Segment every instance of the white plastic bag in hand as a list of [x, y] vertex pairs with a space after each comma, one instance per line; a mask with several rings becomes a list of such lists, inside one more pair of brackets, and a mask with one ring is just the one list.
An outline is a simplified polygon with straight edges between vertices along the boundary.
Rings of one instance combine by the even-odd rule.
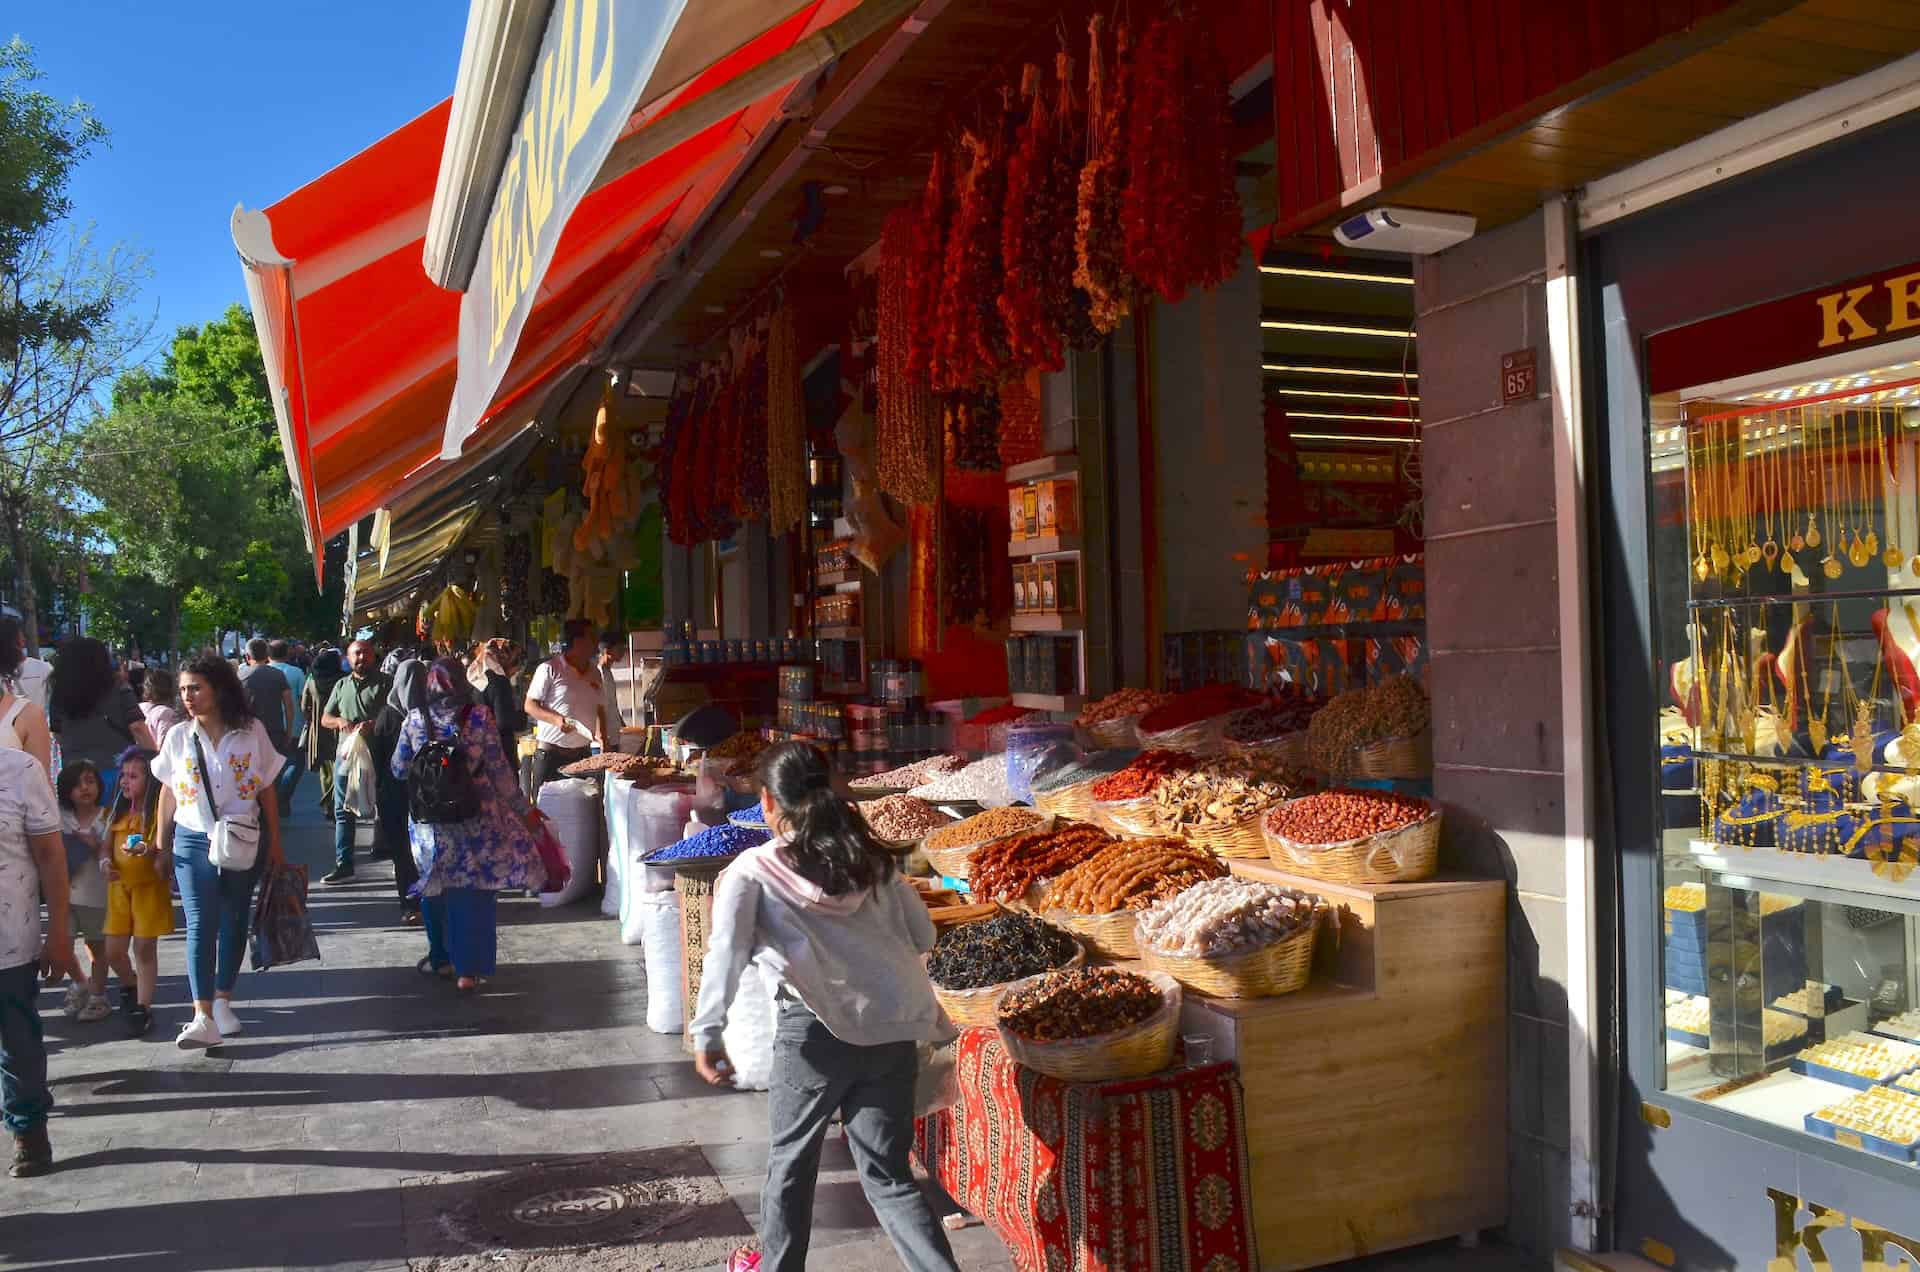
[[358, 819], [372, 819], [376, 814], [377, 773], [372, 753], [362, 731], [353, 731], [342, 739], [336, 757], [336, 779], [341, 807]]

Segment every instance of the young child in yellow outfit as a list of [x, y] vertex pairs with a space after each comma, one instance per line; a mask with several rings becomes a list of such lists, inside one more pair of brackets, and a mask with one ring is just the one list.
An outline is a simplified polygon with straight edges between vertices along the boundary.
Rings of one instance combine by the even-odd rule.
[[107, 838], [111, 849], [107, 911], [104, 925], [109, 963], [125, 978], [130, 946], [137, 1004], [127, 1011], [129, 1027], [136, 1037], [152, 1029], [151, 1008], [157, 980], [157, 939], [175, 931], [172, 899], [167, 881], [172, 871], [157, 837], [160, 785], [151, 777], [150, 764], [155, 753], [141, 749], [124, 755]]

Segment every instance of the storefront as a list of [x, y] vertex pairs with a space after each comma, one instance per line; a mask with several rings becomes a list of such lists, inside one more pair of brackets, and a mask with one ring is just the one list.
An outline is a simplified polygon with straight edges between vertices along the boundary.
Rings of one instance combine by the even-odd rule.
[[1920, 380], [1912, 173], [1888, 160], [1920, 143], [1920, 124], [1909, 117], [1632, 220], [1588, 242], [1605, 420], [1601, 584], [1614, 830], [1621, 862], [1624, 1072], [1616, 1169], [1618, 1246], [1675, 1267], [1760, 1267], [1858, 1240], [1868, 1268], [1918, 1248], [1920, 1097], [1919, 985], [1920, 845], [1908, 789], [1919, 755], [1914, 664], [1916, 381]]

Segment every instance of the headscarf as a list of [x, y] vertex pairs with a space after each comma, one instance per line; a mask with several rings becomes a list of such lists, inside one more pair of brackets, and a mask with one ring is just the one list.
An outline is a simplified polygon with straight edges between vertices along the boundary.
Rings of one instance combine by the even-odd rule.
[[472, 701], [464, 671], [458, 659], [453, 657], [443, 657], [435, 660], [427, 670], [425, 688], [425, 704], [435, 707], [450, 706], [463, 706]]
[[404, 715], [425, 705], [424, 680], [428, 664], [416, 658], [409, 658], [397, 664], [392, 673], [392, 684], [386, 704], [395, 711]]
[[327, 683], [335, 682], [346, 674], [346, 670], [341, 652], [335, 648], [329, 647], [322, 650], [314, 659], [310, 675]]
[[506, 641], [496, 638], [483, 643], [477, 651], [477, 655], [465, 673], [465, 679], [477, 694], [486, 691], [488, 674], [495, 673], [506, 676], [502, 655]]

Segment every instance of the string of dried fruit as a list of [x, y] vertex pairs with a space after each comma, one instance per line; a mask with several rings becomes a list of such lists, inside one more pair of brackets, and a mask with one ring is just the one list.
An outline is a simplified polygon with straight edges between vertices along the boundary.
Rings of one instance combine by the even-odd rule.
[[910, 242], [905, 254], [908, 283], [907, 310], [908, 374], [914, 381], [929, 385], [936, 356], [940, 298], [945, 276], [946, 242], [953, 213], [949, 148], [941, 145], [936, 150], [926, 185], [911, 222]]
[[692, 422], [697, 416], [704, 380], [697, 370], [677, 376], [674, 394], [670, 399], [657, 470], [661, 486], [662, 511], [670, 542], [684, 546], [695, 542], [692, 529], [691, 470]]
[[1021, 100], [1028, 111], [1007, 165], [1005, 215], [1002, 224], [1002, 251], [1006, 277], [996, 305], [1005, 325], [1010, 358], [1017, 367], [1057, 371], [1064, 367], [1063, 334], [1051, 323], [1046, 301], [1050, 273], [1060, 265], [1045, 258], [1052, 241], [1052, 229], [1045, 219], [1059, 211], [1054, 187], [1058, 184], [1052, 162], [1057, 133], [1037, 65], [1027, 64], [1022, 73]]
[[1049, 267], [1045, 274], [1044, 298], [1050, 323], [1062, 334], [1069, 349], [1090, 350], [1098, 346], [1102, 336], [1092, 322], [1089, 296], [1076, 283], [1079, 182], [1088, 158], [1088, 114], [1077, 95], [1072, 58], [1063, 51], [1057, 54], [1055, 65], [1057, 97], [1053, 115], [1055, 138], [1049, 157], [1050, 172], [1044, 208], [1039, 214], [1049, 234], [1043, 256]]
[[1015, 113], [1008, 106], [980, 133], [968, 131], [961, 140], [969, 160], [961, 186], [961, 199], [947, 241], [945, 280], [938, 311], [939, 345], [931, 376], [932, 388], [943, 392], [999, 380], [1010, 366], [1005, 327], [996, 302], [1005, 277], [1001, 248], [1001, 221], [1006, 190], [1006, 132]]
[[[523, 533], [509, 533], [505, 539], [500, 594], [500, 610], [502, 622], [509, 628], [532, 616], [529, 602], [528, 581], [532, 559], [531, 535]], [[503, 527], [509, 523], [510, 518], [503, 513], [501, 519]]]
[[1125, 266], [1122, 196], [1126, 186], [1127, 94], [1123, 90], [1128, 62], [1128, 32], [1125, 23], [1116, 24], [1111, 68], [1102, 42], [1106, 19], [1097, 15], [1090, 20], [1088, 123], [1088, 159], [1079, 176], [1076, 211], [1076, 285], [1088, 296], [1091, 325], [1102, 335], [1112, 332], [1130, 311], [1135, 285]]
[[734, 415], [734, 381], [723, 368], [709, 369], [708, 374], [712, 381], [706, 418], [694, 422], [694, 456], [692, 491], [692, 521], [696, 542], [720, 539], [729, 536], [736, 527], [731, 513], [732, 497], [729, 490], [735, 469], [730, 448]]
[[1127, 150], [1128, 178], [1122, 200], [1125, 264], [1133, 278], [1167, 302], [1179, 301], [1191, 287], [1212, 287], [1232, 275], [1240, 254], [1242, 221], [1229, 142], [1231, 128], [1227, 78], [1210, 23], [1168, 15], [1151, 25], [1134, 59]]
[[768, 332], [767, 365], [768, 428], [766, 454], [769, 488], [768, 508], [770, 532], [776, 536], [798, 529], [806, 509], [807, 478], [805, 459], [805, 406], [796, 328], [791, 303], [783, 298], [773, 313]]
[[1173, 896], [1198, 882], [1226, 876], [1228, 868], [1212, 853], [1177, 839], [1141, 839], [1120, 841], [1060, 875], [1047, 898], [1047, 907], [1074, 914], [1105, 914], [1149, 905], [1154, 901]]
[[763, 520], [768, 516], [769, 494], [768, 447], [769, 421], [767, 346], [764, 340], [756, 337], [738, 378], [736, 400], [736, 421], [733, 455], [737, 457], [738, 477], [734, 511], [741, 520]]
[[928, 388], [909, 372], [911, 319], [909, 274], [916, 237], [915, 214], [909, 207], [891, 213], [884, 226], [878, 275], [877, 396], [875, 419], [876, 476], [882, 490], [907, 504], [930, 504], [938, 495], [941, 440], [938, 407]]
[[1116, 838], [1097, 828], [1082, 824], [1071, 824], [1050, 832], [1019, 835], [990, 842], [976, 849], [970, 857], [968, 886], [977, 898], [1010, 901], [1021, 899], [1035, 882], [1063, 873], [1118, 843]]

